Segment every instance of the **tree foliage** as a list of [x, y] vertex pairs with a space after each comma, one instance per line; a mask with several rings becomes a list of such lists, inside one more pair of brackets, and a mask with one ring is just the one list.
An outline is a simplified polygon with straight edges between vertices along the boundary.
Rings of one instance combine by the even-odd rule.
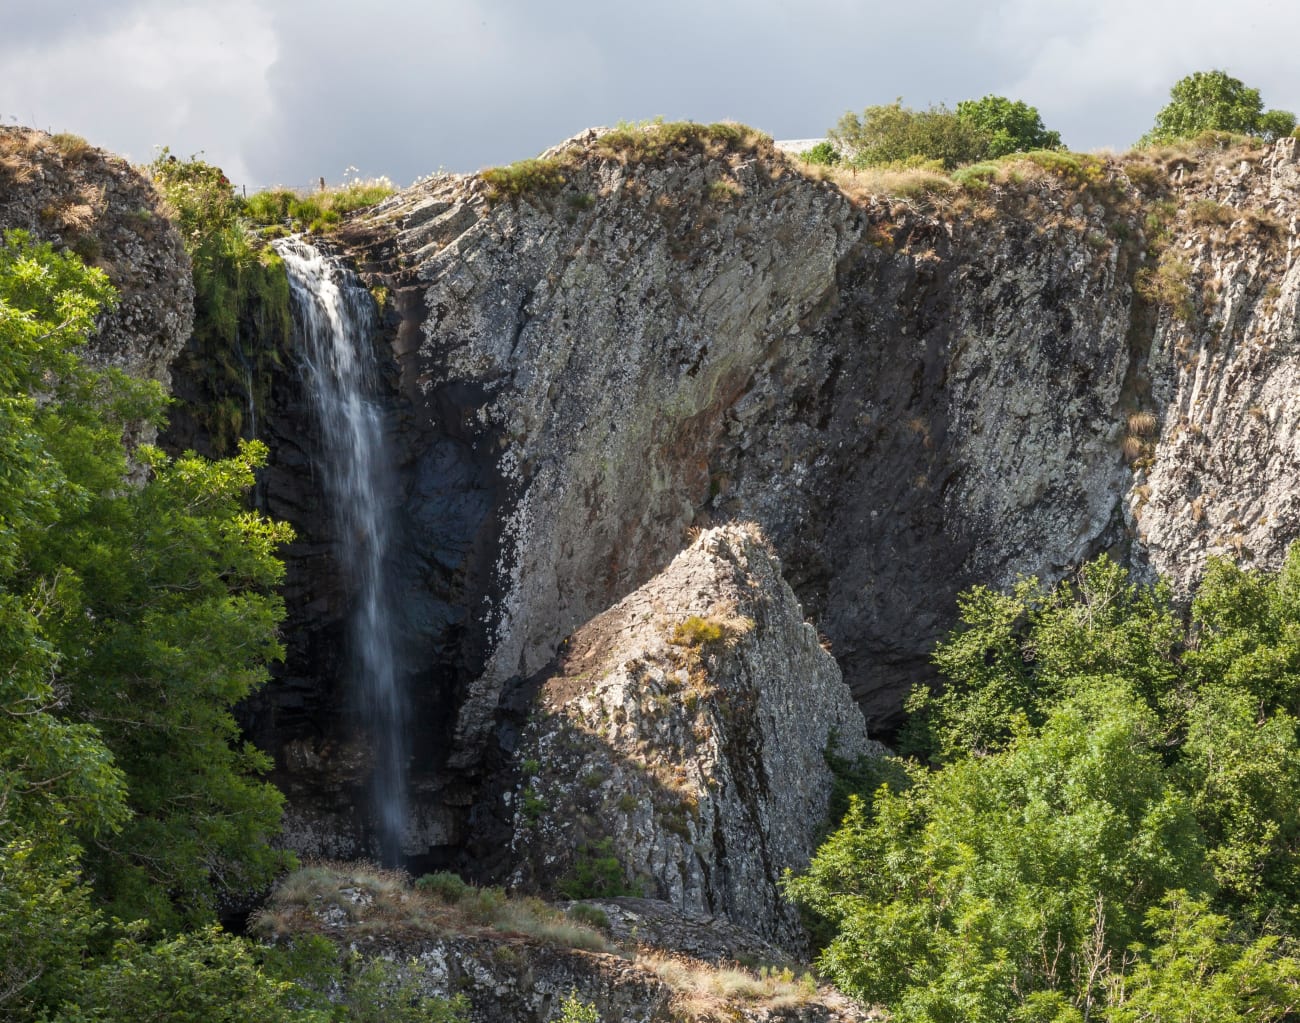
[[959, 103], [955, 111], [941, 104], [920, 110], [903, 106], [901, 99], [891, 104], [867, 107], [861, 115], [848, 111], [829, 134], [857, 166], [888, 164], [914, 164], [936, 161], [946, 169], [1015, 152], [1060, 147], [1060, 134], [1046, 130], [1036, 109], [1026, 104], [995, 95]]
[[804, 876], [787, 881], [791, 896], [832, 924], [820, 962], [833, 978], [864, 998], [887, 1004], [902, 1021], [1283, 1019], [1300, 1000], [1300, 962], [1291, 949], [1300, 879], [1300, 551], [1297, 547], [1277, 574], [1247, 571], [1224, 562], [1211, 563], [1186, 620], [1175, 611], [1167, 587], [1134, 585], [1121, 568], [1103, 557], [1055, 589], [1029, 579], [1007, 594], [978, 587], [961, 597], [962, 624], [935, 652], [949, 685], [941, 694], [914, 694], [909, 748], [930, 763], [906, 762], [907, 779], [858, 799]]
[[123, 434], [161, 416], [164, 399], [158, 384], [86, 367], [78, 351], [100, 308], [114, 299], [104, 274], [12, 231], [0, 243], [0, 1012], [18, 1016], [67, 987], [98, 924], [96, 904], [127, 920], [146, 916], [156, 928], [209, 918], [221, 893], [253, 890], [268, 881], [280, 858], [267, 843], [278, 826], [280, 796], [254, 776], [267, 765], [261, 754], [238, 743], [230, 707], [264, 680], [266, 659], [276, 656], [281, 603], [270, 591], [282, 572], [274, 552], [290, 533], [244, 508], [243, 499], [265, 450], [250, 444], [236, 459], [211, 463], [189, 456], [172, 461], [155, 449], [140, 447], [129, 465]]
[[1142, 145], [1195, 137], [1207, 131], [1217, 131], [1256, 136], [1269, 141], [1290, 134], [1297, 124], [1294, 114], [1281, 110], [1265, 110], [1259, 90], [1247, 87], [1243, 82], [1221, 70], [1197, 71], [1179, 80], [1171, 89], [1171, 102], [1158, 112], [1153, 128], [1141, 140]]
[[1021, 101], [1014, 101], [1002, 96], [988, 95], [981, 99], [958, 102], [955, 113], [958, 118], [977, 129], [986, 139], [985, 152], [981, 158], [992, 159], [1013, 153], [1044, 149], [1058, 149], [1061, 145], [1060, 133], [1046, 129], [1037, 109]]

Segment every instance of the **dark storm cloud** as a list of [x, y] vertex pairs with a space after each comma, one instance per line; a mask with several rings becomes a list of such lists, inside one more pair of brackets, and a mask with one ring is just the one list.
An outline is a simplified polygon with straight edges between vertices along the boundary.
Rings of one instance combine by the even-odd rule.
[[1129, 145], [1147, 128], [1174, 80], [1193, 70], [1221, 66], [1261, 89], [1270, 106], [1300, 106], [1289, 43], [1300, 34], [1300, 6], [1247, 0], [1230, 7], [1215, 0], [1004, 0], [990, 5], [934, 0], [884, 4], [845, 0], [666, 0], [652, 5], [590, 0], [385, 0], [42, 0], [6, 13], [0, 40], [0, 117], [83, 134], [96, 143], [144, 160], [163, 142], [183, 154], [200, 151], [250, 186], [340, 179], [349, 166], [403, 183], [439, 168], [467, 170], [529, 156], [588, 126], [653, 117], [741, 120], [784, 138], [821, 135], [846, 110], [902, 98], [916, 107], [997, 93], [1027, 100], [1076, 148]]

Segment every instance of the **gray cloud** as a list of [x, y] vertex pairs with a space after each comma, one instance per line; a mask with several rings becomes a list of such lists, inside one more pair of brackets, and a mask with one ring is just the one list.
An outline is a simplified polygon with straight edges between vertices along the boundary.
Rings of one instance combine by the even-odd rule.
[[851, 0], [807, 0], [797, 8], [785, 0], [663, 0], [654, 6], [591, 0], [449, 0], [352, 2], [291, 0], [45, 0], [7, 17], [0, 52], [7, 73], [0, 85], [0, 117], [78, 133], [142, 161], [161, 143], [185, 154], [199, 150], [251, 186], [340, 179], [346, 166], [404, 182], [439, 168], [467, 170], [529, 156], [587, 126], [653, 117], [743, 120], [783, 138], [819, 135], [845, 111], [901, 97], [914, 106], [999, 92], [1031, 102], [1076, 148], [1128, 145], [1149, 126], [1173, 81], [1192, 70], [1221, 66], [1259, 88], [1272, 106], [1296, 105], [1289, 47], [1300, 29], [1300, 9], [1266, 0], [1243, 0], [1232, 8], [1205, 0], [1007, 0], [991, 6], [936, 0], [884, 5]]

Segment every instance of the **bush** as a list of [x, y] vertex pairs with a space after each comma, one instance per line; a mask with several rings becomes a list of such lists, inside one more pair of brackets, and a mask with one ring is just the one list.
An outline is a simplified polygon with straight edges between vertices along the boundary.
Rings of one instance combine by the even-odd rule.
[[[962, 625], [937, 649], [936, 662], [949, 684], [938, 696], [920, 690], [910, 703], [913, 749], [931, 756], [933, 768], [907, 762], [907, 785], [882, 786], [869, 799], [854, 798], [843, 824], [819, 850], [807, 875], [787, 880], [787, 892], [831, 929], [818, 964], [839, 985], [867, 1000], [884, 1003], [899, 1021], [1082, 1020], [1290, 1019], [1300, 976], [1288, 939], [1300, 920], [1300, 671], [1300, 545], [1276, 574], [1246, 571], [1222, 561], [1210, 562], [1187, 622], [1174, 610], [1168, 586], [1140, 587], [1104, 557], [1083, 570], [1077, 581], [1049, 589], [1029, 579], [1007, 594], [978, 588], [961, 598]], [[1128, 424], [1135, 435], [1154, 433], [1155, 424], [1136, 412]]]
[[457, 904], [471, 890], [471, 886], [455, 873], [443, 871], [424, 875], [414, 882], [416, 889], [432, 896], [449, 905]]
[[841, 162], [841, 156], [838, 150], [830, 140], [823, 140], [804, 153], [800, 154], [802, 160], [810, 164], [826, 166], [833, 166]]
[[594, 1004], [581, 1001], [577, 996], [576, 991], [571, 991], [567, 997], [561, 1005], [561, 1013], [559, 1017], [559, 1023], [600, 1023], [600, 1017]]
[[940, 104], [921, 111], [907, 108], [898, 100], [892, 104], [868, 107], [861, 115], [847, 112], [830, 133], [830, 138], [849, 154], [849, 161], [857, 166], [875, 166], [906, 161], [918, 156], [926, 160], [938, 160], [946, 170], [984, 158], [987, 150], [987, 139], [981, 130]]
[[617, 857], [611, 838], [604, 838], [594, 843], [584, 843], [577, 851], [573, 865], [564, 877], [557, 882], [556, 891], [565, 898], [574, 900], [592, 898], [640, 895], [639, 891], [633, 889], [625, 881], [623, 868]]

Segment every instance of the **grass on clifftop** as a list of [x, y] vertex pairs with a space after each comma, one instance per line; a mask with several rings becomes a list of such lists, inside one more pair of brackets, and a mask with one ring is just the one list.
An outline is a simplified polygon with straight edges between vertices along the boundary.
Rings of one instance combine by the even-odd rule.
[[385, 177], [372, 179], [356, 179], [337, 186], [328, 186], [317, 191], [304, 191], [285, 188], [268, 189], [247, 198], [243, 204], [243, 214], [252, 225], [264, 228], [280, 228], [284, 232], [327, 233], [339, 225], [347, 214], [372, 206], [396, 192], [392, 182]]
[[938, 161], [918, 158], [859, 168], [795, 158], [791, 162], [804, 176], [833, 183], [848, 199], [860, 202], [879, 197], [898, 199], [928, 209], [940, 209], [984, 198], [991, 188], [1010, 189], [1048, 180], [1107, 205], [1119, 204], [1130, 186], [1149, 196], [1162, 194], [1168, 186], [1170, 172], [1180, 167], [1192, 168], [1207, 162], [1230, 162], [1240, 159], [1255, 159], [1267, 152], [1270, 144], [1257, 138], [1212, 131], [1191, 139], [1171, 144], [1137, 149], [1118, 155], [1080, 153], [1062, 149], [1021, 152], [948, 170]]
[[[690, 154], [701, 154], [713, 158], [762, 152], [775, 153], [770, 137], [750, 127], [732, 122], [704, 124], [689, 121], [669, 122], [658, 119], [647, 122], [623, 123], [599, 135], [591, 146], [596, 158], [616, 160], [624, 164], [661, 162]], [[588, 155], [581, 149], [573, 147], [552, 156], [527, 159], [482, 171], [479, 176], [488, 186], [487, 199], [492, 206], [504, 201], [554, 194], [564, 187]], [[731, 196], [714, 195], [720, 201]]]

